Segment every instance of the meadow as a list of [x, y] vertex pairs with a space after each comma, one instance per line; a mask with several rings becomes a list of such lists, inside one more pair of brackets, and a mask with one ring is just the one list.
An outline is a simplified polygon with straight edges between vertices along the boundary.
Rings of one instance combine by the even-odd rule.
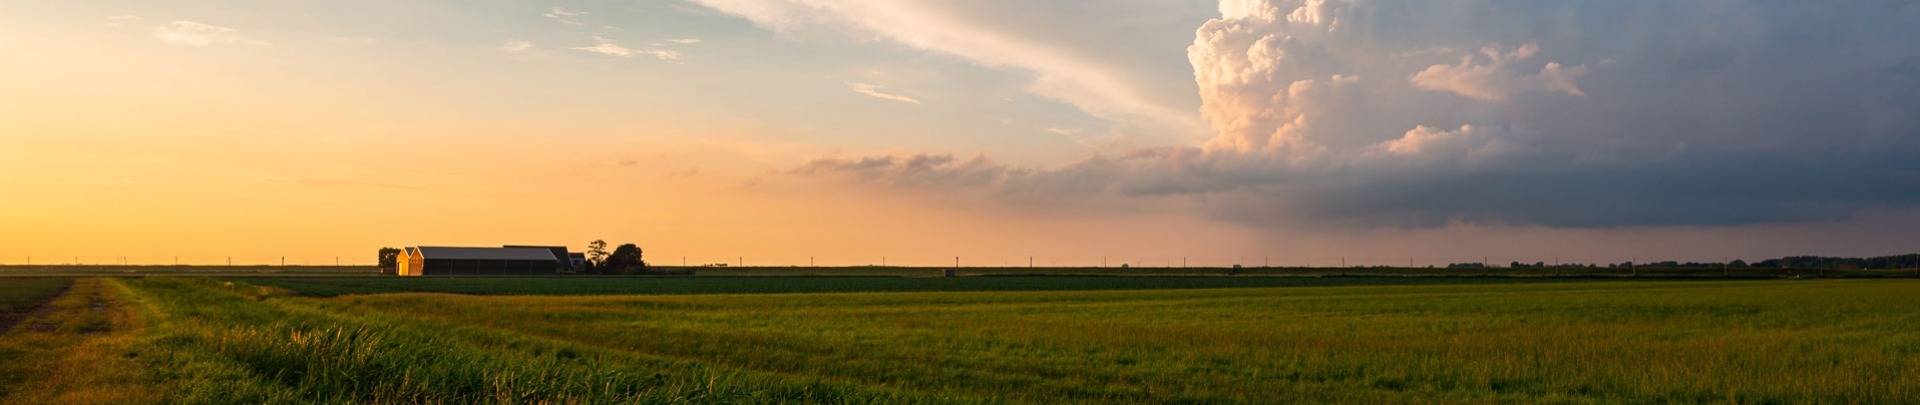
[[1415, 285], [1568, 282], [1579, 279], [1499, 277], [1232, 277], [1210, 276], [1106, 276], [958, 277], [953, 278], [860, 276], [815, 277], [801, 276], [677, 277], [622, 277], [570, 276], [559, 277], [248, 277], [231, 279], [258, 285], [285, 288], [306, 296], [327, 297], [348, 294], [431, 292], [489, 295], [695, 294], [833, 293], [840, 292], [987, 291], [1052, 291], [1343, 286], [1358, 285]]
[[[1611, 403], [1901, 403], [1920, 395], [1920, 284], [1914, 280], [1559, 281], [1439, 283], [1390, 279], [1363, 284], [1298, 287], [734, 294], [486, 295], [408, 292], [309, 296], [271, 280], [153, 277], [141, 279], [83, 279], [62, 299], [50, 328], [0, 335], [0, 354], [19, 359], [0, 367], [0, 402], [333, 403], [1098, 403], [1442, 402]], [[607, 284], [598, 278], [551, 278], [586, 285]]]
[[7, 311], [23, 309], [66, 288], [73, 280], [61, 278], [25, 278], [9, 280], [0, 284], [0, 311]]

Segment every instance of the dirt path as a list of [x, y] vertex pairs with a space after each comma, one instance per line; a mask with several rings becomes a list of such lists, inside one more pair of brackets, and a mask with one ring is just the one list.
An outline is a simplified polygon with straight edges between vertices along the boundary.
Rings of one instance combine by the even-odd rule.
[[74, 285], [70, 283], [66, 287], [37, 301], [26, 309], [18, 310], [0, 311], [0, 336], [12, 331], [14, 327], [19, 326], [24, 320], [44, 317], [54, 310], [52, 303], [72, 290]]
[[68, 288], [31, 312], [8, 333], [0, 335], [0, 404], [48, 404], [89, 403], [136, 404], [161, 402], [159, 386], [147, 373], [146, 349], [139, 341], [147, 321], [134, 310], [126, 289], [113, 280], [88, 278], [77, 280]]

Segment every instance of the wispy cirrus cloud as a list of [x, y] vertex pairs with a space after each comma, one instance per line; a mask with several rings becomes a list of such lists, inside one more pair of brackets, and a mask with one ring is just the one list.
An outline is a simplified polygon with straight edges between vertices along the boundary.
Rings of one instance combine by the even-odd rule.
[[522, 52], [531, 50], [535, 48], [535, 46], [531, 41], [515, 40], [509, 40], [501, 44], [497, 49], [508, 52]]
[[569, 48], [575, 50], [623, 58], [633, 58], [639, 56], [647, 56], [666, 61], [677, 61], [681, 59], [681, 54], [673, 50], [653, 48], [630, 48], [619, 44], [611, 39], [595, 36], [596, 45]]
[[884, 100], [892, 101], [911, 104], [921, 104], [921, 101], [915, 98], [903, 95], [891, 93], [883, 91], [884, 87], [867, 83], [853, 83], [851, 82], [847, 84], [853, 92]]
[[1165, 100], [1135, 81], [1123, 64], [1083, 56], [1084, 52], [997, 30], [991, 21], [949, 11], [946, 5], [929, 2], [887, 0], [692, 0], [698, 4], [751, 21], [773, 31], [790, 31], [821, 27], [854, 31], [856, 36], [882, 39], [927, 52], [955, 57], [989, 68], [1030, 73], [1034, 76], [1027, 92], [1065, 103], [1097, 117], [1167, 133], [1198, 134], [1205, 129], [1190, 107]]
[[578, 21], [578, 17], [589, 15], [589, 13], [582, 11], [571, 11], [558, 7], [552, 7], [549, 12], [541, 14], [542, 16], [556, 21], [562, 24], [574, 26], [584, 26], [583, 22]]
[[133, 15], [118, 15], [106, 17], [105, 19], [108, 26], [116, 28], [120, 28], [140, 21], [143, 18]]
[[198, 46], [234, 44], [264, 46], [271, 43], [242, 36], [238, 30], [231, 28], [190, 21], [176, 20], [154, 29], [151, 35], [155, 38], [168, 43]]

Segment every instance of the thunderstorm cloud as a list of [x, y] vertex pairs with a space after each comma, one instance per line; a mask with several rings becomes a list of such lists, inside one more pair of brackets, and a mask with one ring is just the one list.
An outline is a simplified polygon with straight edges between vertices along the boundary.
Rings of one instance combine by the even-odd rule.
[[1183, 199], [1210, 217], [1255, 227], [1320, 225], [1426, 228], [1458, 223], [1586, 228], [1683, 225], [1743, 225], [1841, 220], [1866, 210], [1920, 207], [1920, 100], [1920, 2], [1875, 0], [1836, 2], [1497, 0], [1221, 0], [1218, 17], [1199, 25], [1186, 52], [1201, 104], [1194, 107], [1214, 133], [1204, 143], [1144, 149], [1052, 168], [1005, 165], [984, 157], [932, 155], [818, 159], [793, 173], [847, 178], [868, 184], [948, 192], [967, 190], [991, 196], [1053, 195]]

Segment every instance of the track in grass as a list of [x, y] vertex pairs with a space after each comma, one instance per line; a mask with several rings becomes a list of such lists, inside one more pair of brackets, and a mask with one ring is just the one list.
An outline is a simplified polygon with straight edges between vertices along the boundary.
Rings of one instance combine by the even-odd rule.
[[65, 290], [72, 284], [74, 280], [63, 278], [15, 278], [13, 279], [0, 279], [0, 333], [6, 332], [34, 309], [44, 304], [53, 297]]

